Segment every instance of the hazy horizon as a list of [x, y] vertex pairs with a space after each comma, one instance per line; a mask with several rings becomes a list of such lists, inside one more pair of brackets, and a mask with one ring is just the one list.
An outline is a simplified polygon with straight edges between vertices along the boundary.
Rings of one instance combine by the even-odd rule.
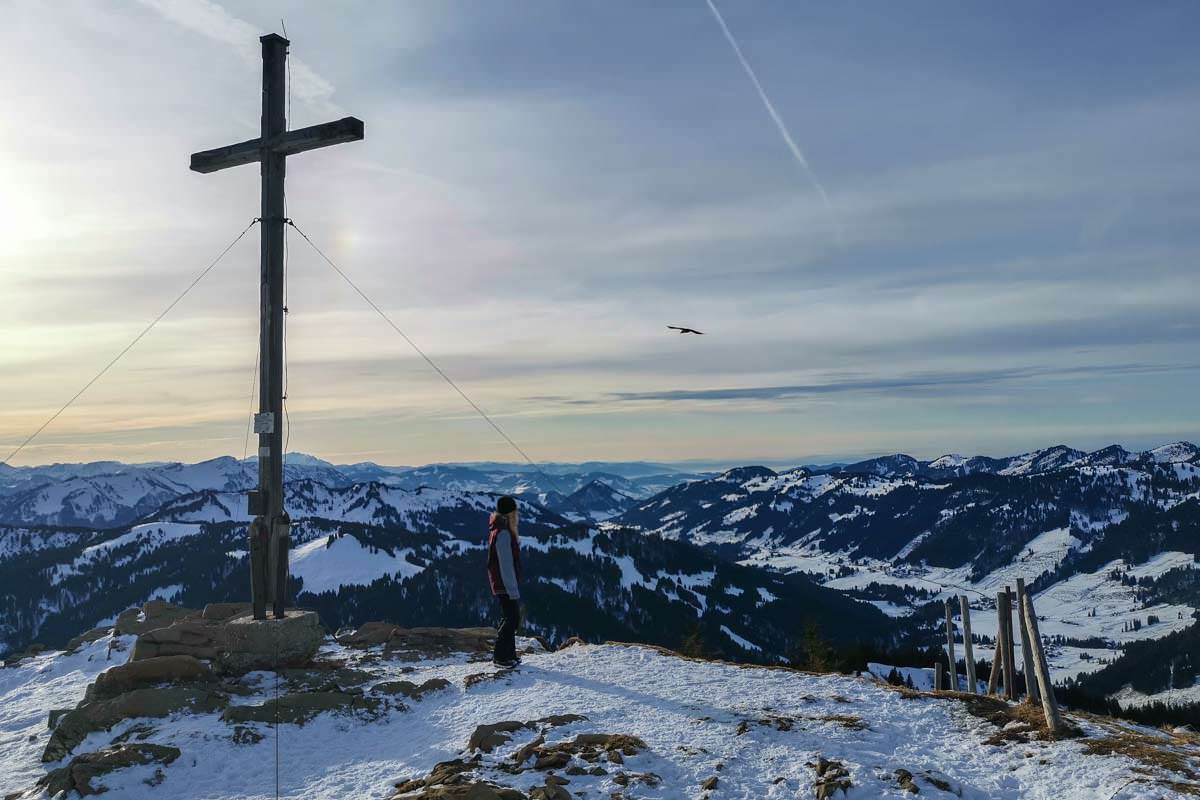
[[[413, 469], [432, 466], [470, 466], [491, 465], [521, 468], [577, 466], [590, 463], [613, 464], [628, 464], [641, 463], [671, 467], [706, 470], [758, 465], [770, 467], [811, 466], [853, 463], [879, 457], [899, 454], [908, 455], [923, 461], [931, 461], [943, 455], [980, 456], [1002, 458], [1062, 445], [1086, 452], [1092, 452], [1114, 444], [1124, 447], [1132, 452], [1142, 452], [1166, 445], [1182, 442], [1191, 443], [1186, 438], [1160, 442], [1149, 447], [1130, 447], [1120, 441], [1094, 447], [1078, 447], [1066, 442], [1049, 443], [1041, 447], [1021, 451], [984, 453], [956, 451], [940, 452], [932, 455], [910, 450], [881, 451], [843, 454], [819, 454], [786, 458], [696, 458], [680, 460], [642, 459], [591, 459], [560, 461], [536, 461], [534, 466], [519, 460], [490, 459], [415, 463], [387, 463], [368, 459], [360, 461], [341, 461], [303, 452], [289, 451], [284, 457], [289, 463], [296, 457], [313, 458], [338, 466], [348, 466], [358, 463], [374, 463], [378, 466], [393, 469]], [[181, 462], [177, 459], [162, 459], [134, 462], [126, 462], [115, 459], [100, 459], [90, 462], [50, 462], [10, 465], [18, 469], [113, 461], [131, 466], [151, 465], [161, 463], [197, 463], [224, 458], [255, 461], [255, 454], [244, 457], [228, 453], [214, 456], [195, 462]]]
[[[1135, 450], [1200, 435], [1194, 399], [1200, 389], [1200, 285], [1194, 275], [1200, 235], [1200, 82], [1194, 38], [1200, 7], [1190, 3], [816, 6], [718, 2], [725, 30], [704, 1], [480, 4], [457, 0], [403, 4], [157, 0], [118, 4], [11, 2], [0, 35], [8, 69], [0, 87], [0, 298], [0, 458], [26, 438], [139, 332], [259, 211], [258, 170], [250, 165], [206, 176], [188, 171], [189, 154], [258, 135], [261, 34], [286, 28], [292, 44], [292, 128], [352, 114], [366, 121], [366, 140], [301, 155], [288, 162], [288, 213], [536, 459], [686, 461], [852, 460], [869, 454], [1013, 454], [1063, 442], [1087, 451], [1118, 441]], [[243, 450], [256, 350], [258, 257], [256, 230], [139, 345], [15, 459], [15, 464], [104, 460], [193, 462]], [[294, 235], [289, 246], [289, 446], [340, 462], [429, 463], [511, 459], [516, 455]], [[677, 336], [667, 324], [698, 327], [706, 336]]]

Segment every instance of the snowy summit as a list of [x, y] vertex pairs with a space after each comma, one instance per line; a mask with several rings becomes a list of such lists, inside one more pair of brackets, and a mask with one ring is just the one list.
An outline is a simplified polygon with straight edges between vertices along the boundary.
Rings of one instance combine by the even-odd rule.
[[644, 645], [574, 643], [550, 653], [534, 640], [521, 640], [525, 660], [514, 670], [500, 670], [485, 662], [491, 637], [488, 629], [409, 629], [373, 622], [327, 639], [312, 662], [301, 668], [218, 674], [218, 664], [181, 655], [136, 660], [135, 636], [97, 631], [72, 652], [42, 653], [0, 672], [0, 796], [30, 800], [56, 792], [101, 792], [132, 800], [274, 797], [277, 751], [281, 797], [316, 798], [567, 800], [571, 798], [869, 798], [909, 796], [1075, 800], [1186, 797], [1200, 790], [1191, 771], [1200, 738], [1191, 733], [1158, 731], [1091, 715], [1068, 715], [1077, 737], [1048, 741], [1037, 709], [976, 695], [921, 693], [874, 679], [696, 660]]

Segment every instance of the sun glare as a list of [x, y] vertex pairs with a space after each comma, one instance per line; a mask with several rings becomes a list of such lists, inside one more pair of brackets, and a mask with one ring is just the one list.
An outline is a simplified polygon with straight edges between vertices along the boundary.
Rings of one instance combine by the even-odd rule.
[[9, 258], [27, 252], [31, 243], [49, 236], [51, 219], [46, 194], [11, 165], [0, 160], [0, 257]]

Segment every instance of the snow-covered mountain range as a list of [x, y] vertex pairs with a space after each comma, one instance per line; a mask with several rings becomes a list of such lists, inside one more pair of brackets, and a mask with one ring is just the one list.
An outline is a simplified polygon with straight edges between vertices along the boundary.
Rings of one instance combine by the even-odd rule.
[[[797, 575], [783, 575], [733, 563], [694, 545], [577, 523], [535, 503], [525, 503], [521, 523], [530, 629], [557, 640], [571, 635], [639, 640], [676, 645], [690, 632], [729, 657], [783, 659], [795, 652], [800, 636], [796, 607], [832, 641], [882, 641], [894, 638], [886, 617], [873, 608]], [[288, 482], [286, 505], [292, 517], [294, 591], [300, 604], [318, 609], [327, 625], [357, 624], [371, 617], [413, 624], [477, 624], [490, 621], [495, 610], [481, 569], [487, 512], [495, 506], [496, 493], [426, 487], [411, 489], [375, 482], [332, 486], [307, 478]], [[206, 488], [174, 497], [132, 523], [98, 528], [37, 524], [0, 526], [0, 650], [17, 650], [35, 639], [53, 645], [152, 598], [201, 605], [214, 601], [243, 599], [248, 581], [245, 496], [234, 490]], [[613, 503], [633, 501], [593, 481], [582, 487], [581, 499], [594, 499], [597, 514], [613, 513]], [[841, 629], [833, 622], [847, 620], [855, 624]]]
[[[103, 462], [12, 468], [0, 462], [0, 523], [101, 527], [119, 526], [139, 520], [169, 501], [205, 491], [224, 493], [243, 492], [257, 483], [257, 469], [254, 458], [242, 461], [227, 456], [195, 464], [169, 463], [130, 464]], [[285, 483], [309, 481], [333, 489], [369, 483], [407, 491], [428, 488], [467, 492], [505, 493], [530, 500], [553, 510], [582, 515], [581, 503], [595, 503], [594, 512], [607, 517], [631, 504], [627, 500], [645, 498], [683, 481], [702, 476], [662, 465], [589, 463], [578, 465], [446, 464], [417, 467], [388, 467], [370, 463], [335, 465], [307, 455], [292, 453], [285, 460]]]
[[[807, 574], [826, 585], [870, 602], [899, 619], [925, 616], [935, 623], [941, 616], [941, 600], [966, 593], [978, 610], [973, 632], [989, 637], [995, 634], [994, 594], [1021, 576], [1033, 588], [1044, 634], [1056, 637], [1051, 659], [1057, 679], [1076, 678], [1118, 658], [1129, 642], [1160, 638], [1191, 627], [1200, 601], [1200, 459], [1195, 445], [1179, 443], [1136, 454], [1113, 445], [1090, 454], [1060, 446], [1003, 459], [946, 456], [926, 463], [899, 454], [818, 472], [805, 467], [779, 472], [751, 466], [680, 485], [640, 503], [612, 522], [666, 538], [698, 544], [742, 564]], [[1163, 689], [1191, 686], [1199, 665], [1173, 664], [1173, 677], [1163, 679]], [[991, 658], [990, 641], [975, 651]]]
[[[991, 658], [995, 592], [1022, 577], [1032, 586], [1057, 679], [1087, 678], [1137, 643], [1191, 630], [1200, 599], [1200, 449], [1183, 442], [1136, 453], [1115, 445], [1092, 452], [1057, 446], [1005, 458], [944, 456], [926, 462], [900, 454], [844, 465], [776, 470], [751, 465], [709, 475], [680, 472], [660, 464], [513, 465], [487, 464], [387, 467], [371, 464], [337, 465], [302, 455], [289, 456], [287, 506], [295, 519], [293, 565], [300, 602], [320, 609], [328, 624], [355, 624], [368, 617], [462, 625], [488, 620], [492, 606], [478, 575], [484, 516], [500, 491], [526, 500], [522, 529], [529, 551], [531, 625], [549, 637], [638, 638], [676, 647], [685, 634], [733, 658], [785, 659], [799, 647], [809, 621], [829, 640], [922, 648], [936, 646], [943, 598], [967, 593], [976, 611], [977, 657]], [[253, 482], [254, 464], [224, 457], [199, 464], [88, 464], [0, 469], [0, 652], [18, 649], [32, 641], [61, 642], [130, 606], [158, 597], [196, 605], [245, 595], [245, 490]], [[1165, 691], [1191, 690], [1200, 665], [1182, 652], [1169, 654], [1170, 672], [1143, 684], [1138, 703]]]

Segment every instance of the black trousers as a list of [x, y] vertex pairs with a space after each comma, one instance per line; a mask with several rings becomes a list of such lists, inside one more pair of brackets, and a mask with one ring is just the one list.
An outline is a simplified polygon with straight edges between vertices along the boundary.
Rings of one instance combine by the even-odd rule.
[[498, 595], [497, 598], [500, 603], [503, 620], [499, 628], [494, 653], [494, 659], [498, 661], [510, 661], [516, 658], [515, 636], [519, 621], [519, 600], [511, 599], [506, 595]]

